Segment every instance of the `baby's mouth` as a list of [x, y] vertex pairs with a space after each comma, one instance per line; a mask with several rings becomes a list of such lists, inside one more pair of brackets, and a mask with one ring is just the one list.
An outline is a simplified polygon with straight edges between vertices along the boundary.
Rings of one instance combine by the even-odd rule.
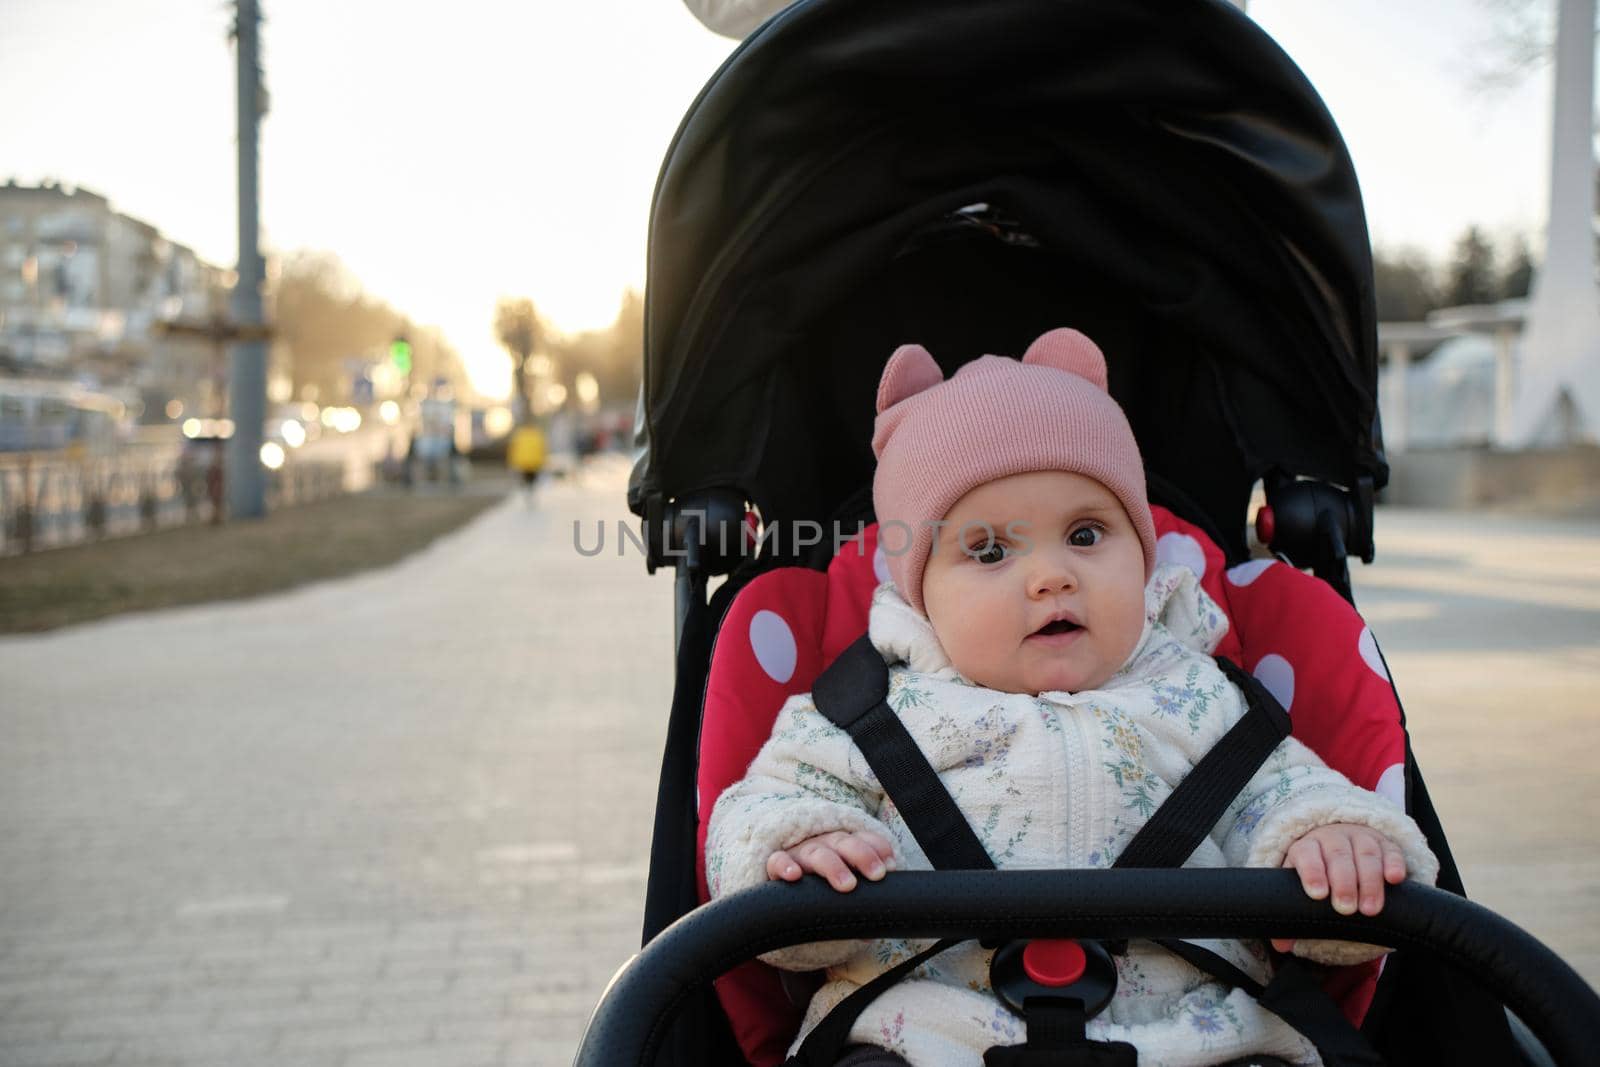
[[1033, 636], [1051, 636], [1069, 633], [1081, 629], [1080, 625], [1069, 620], [1062, 619], [1048, 623], [1034, 632]]

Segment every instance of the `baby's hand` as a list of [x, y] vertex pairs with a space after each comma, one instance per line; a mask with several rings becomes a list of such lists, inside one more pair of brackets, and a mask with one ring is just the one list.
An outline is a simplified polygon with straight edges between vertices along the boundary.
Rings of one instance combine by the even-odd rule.
[[[1298, 870], [1306, 894], [1317, 901], [1328, 897], [1331, 889], [1333, 908], [1342, 915], [1360, 913], [1370, 916], [1380, 913], [1384, 900], [1385, 884], [1398, 884], [1406, 879], [1407, 867], [1402, 849], [1384, 835], [1362, 825], [1337, 823], [1319, 827], [1298, 838], [1288, 849], [1283, 866]], [[1282, 952], [1292, 951], [1293, 939], [1272, 939], [1273, 948]]]
[[896, 866], [893, 844], [882, 835], [871, 831], [833, 831], [809, 838], [787, 849], [771, 853], [766, 868], [769, 880], [798, 881], [804, 872], [822, 875], [839, 892], [849, 892], [857, 885], [852, 868], [875, 882]]

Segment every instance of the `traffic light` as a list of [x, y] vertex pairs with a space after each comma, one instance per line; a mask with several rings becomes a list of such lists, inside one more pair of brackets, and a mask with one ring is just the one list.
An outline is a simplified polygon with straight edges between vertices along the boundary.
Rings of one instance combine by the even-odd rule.
[[400, 373], [410, 375], [412, 368], [412, 346], [405, 338], [397, 338], [390, 343], [390, 358], [393, 365]]

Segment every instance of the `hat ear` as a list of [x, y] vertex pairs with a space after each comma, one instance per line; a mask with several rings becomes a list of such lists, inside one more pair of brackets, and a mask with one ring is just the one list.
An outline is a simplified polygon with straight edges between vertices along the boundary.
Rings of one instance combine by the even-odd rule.
[[1072, 373], [1090, 381], [1103, 391], [1108, 391], [1106, 362], [1100, 348], [1084, 334], [1074, 329], [1058, 328], [1042, 335], [1031, 344], [1021, 360], [1025, 364], [1049, 366]]
[[944, 375], [929, 352], [919, 344], [908, 344], [899, 346], [886, 364], [877, 393], [876, 412], [881, 414], [889, 408], [944, 381]]

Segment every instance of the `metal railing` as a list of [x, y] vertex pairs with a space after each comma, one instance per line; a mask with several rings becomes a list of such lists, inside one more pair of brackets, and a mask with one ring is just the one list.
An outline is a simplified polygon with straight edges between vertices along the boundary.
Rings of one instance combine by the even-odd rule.
[[[13, 555], [140, 533], [196, 522], [220, 521], [223, 517], [220, 457], [213, 448], [185, 449], [177, 445], [133, 445], [108, 455], [73, 455], [68, 452], [0, 453], [0, 555]], [[269, 507], [289, 506], [334, 497], [352, 489], [344, 464], [335, 460], [291, 460], [279, 470], [267, 472]]]

